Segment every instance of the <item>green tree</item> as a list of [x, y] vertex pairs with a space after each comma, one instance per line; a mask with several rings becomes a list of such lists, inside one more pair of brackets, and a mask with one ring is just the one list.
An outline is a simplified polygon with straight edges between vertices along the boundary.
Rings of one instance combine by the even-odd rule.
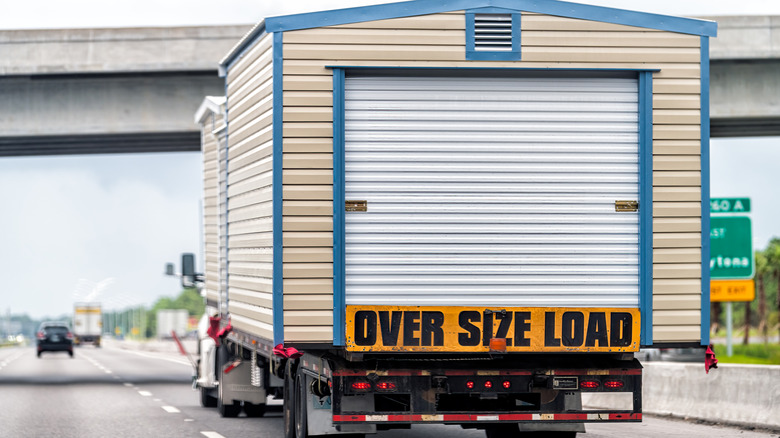
[[[775, 292], [776, 310], [780, 313], [780, 238], [772, 238], [764, 253], [768, 263], [772, 279], [775, 283]], [[780, 324], [778, 324], [778, 328], [780, 331]]]
[[758, 297], [758, 306], [759, 332], [763, 335], [765, 344], [768, 342], [768, 327], [767, 320], [766, 297], [766, 277], [772, 275], [771, 269], [766, 255], [762, 252], [756, 251], [755, 255], [756, 271], [755, 278]]

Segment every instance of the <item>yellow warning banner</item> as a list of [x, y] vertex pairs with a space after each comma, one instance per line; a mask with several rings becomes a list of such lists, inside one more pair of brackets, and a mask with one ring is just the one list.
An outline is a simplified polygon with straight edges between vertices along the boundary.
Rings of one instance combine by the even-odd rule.
[[710, 289], [712, 302], [732, 302], [753, 301], [755, 298], [755, 284], [753, 278], [746, 280], [712, 280]]
[[507, 352], [626, 352], [639, 350], [641, 319], [639, 309], [609, 308], [528, 308], [421, 306], [370, 306], [348, 305], [346, 311], [346, 350], [357, 352], [378, 352], [405, 351], [428, 352], [491, 352], [491, 339], [505, 339]]

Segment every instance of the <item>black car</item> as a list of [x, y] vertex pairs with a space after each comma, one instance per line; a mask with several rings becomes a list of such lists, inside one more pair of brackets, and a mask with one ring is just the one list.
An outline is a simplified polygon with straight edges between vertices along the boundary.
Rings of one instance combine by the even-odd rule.
[[67, 324], [60, 322], [45, 322], [41, 324], [37, 333], [37, 355], [40, 359], [42, 352], [55, 351], [65, 351], [73, 358], [73, 334]]

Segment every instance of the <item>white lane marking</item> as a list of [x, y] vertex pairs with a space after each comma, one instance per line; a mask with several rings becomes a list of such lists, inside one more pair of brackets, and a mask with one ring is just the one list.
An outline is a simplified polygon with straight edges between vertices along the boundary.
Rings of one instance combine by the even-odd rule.
[[152, 395], [152, 393], [148, 391], [138, 391], [138, 392], [141, 396], [148, 397]]
[[161, 402], [162, 400], [158, 398], [152, 400], [156, 402]]
[[180, 413], [180, 410], [172, 406], [162, 406], [162, 410], [163, 409], [169, 413]]
[[127, 382], [123, 384], [126, 387], [131, 387], [134, 385], [131, 383], [127, 383]]
[[190, 418], [183, 420], [186, 422], [194, 422], [194, 419], [188, 419]]
[[210, 431], [201, 431], [201, 435], [202, 434], [208, 438], [226, 438], [220, 434], [216, 432]]
[[141, 352], [129, 350], [119, 349], [115, 351], [120, 351], [126, 353], [134, 354], [143, 357], [157, 359], [175, 363], [182, 365], [185, 365], [191, 368], [192, 364], [190, 362], [183, 359], [176, 359], [167, 357], [163, 357], [147, 354]]

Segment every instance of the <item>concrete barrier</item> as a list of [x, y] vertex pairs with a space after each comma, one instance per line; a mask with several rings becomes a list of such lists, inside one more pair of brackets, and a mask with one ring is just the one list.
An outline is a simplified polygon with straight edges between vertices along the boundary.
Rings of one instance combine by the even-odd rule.
[[[780, 366], [739, 365], [723, 364], [705, 374], [703, 363], [644, 362], [643, 374], [643, 412], [647, 414], [663, 415], [704, 420], [719, 423], [723, 423], [780, 430]], [[601, 398], [597, 401], [583, 400], [586, 405], [591, 408], [620, 406], [624, 400]]]

